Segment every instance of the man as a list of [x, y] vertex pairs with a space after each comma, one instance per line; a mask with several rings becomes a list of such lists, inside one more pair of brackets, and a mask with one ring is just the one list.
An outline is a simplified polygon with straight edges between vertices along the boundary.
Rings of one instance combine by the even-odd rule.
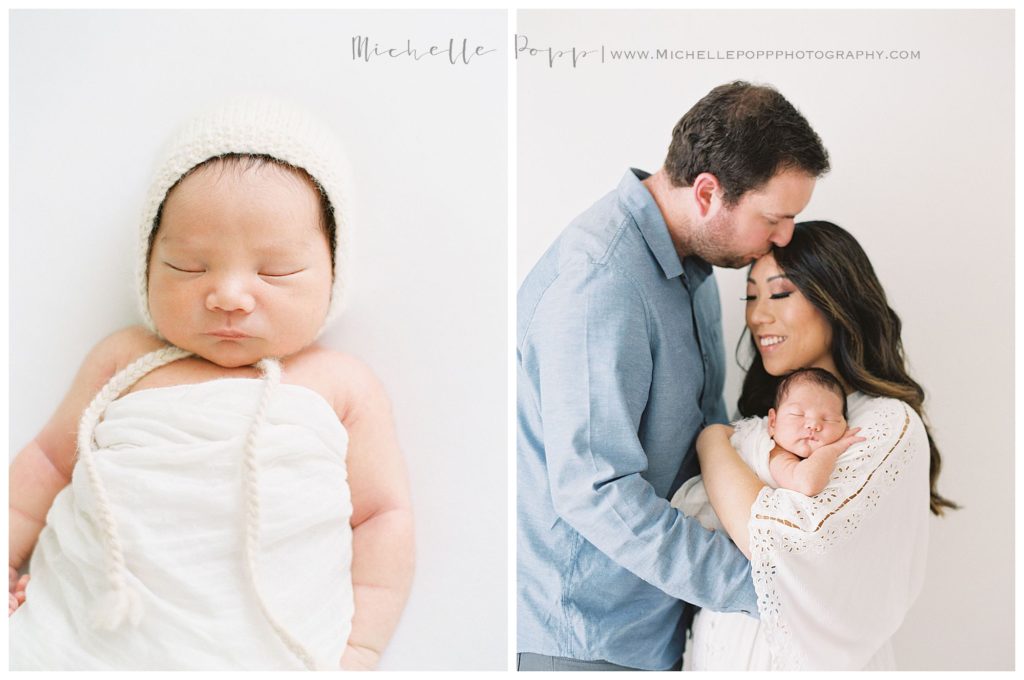
[[684, 602], [718, 611], [758, 614], [749, 563], [724, 534], [709, 532], [666, 501], [685, 480], [698, 472], [693, 444], [699, 431], [710, 422], [727, 422], [723, 398], [724, 364], [718, 291], [710, 265], [739, 268], [791, 240], [795, 217], [809, 202], [816, 179], [829, 169], [827, 152], [803, 116], [774, 89], [737, 82], [717, 87], [697, 103], [677, 124], [664, 166], [653, 175], [631, 168], [615, 190], [572, 222], [529, 273], [518, 294], [518, 665], [520, 670], [679, 669], [685, 627]]

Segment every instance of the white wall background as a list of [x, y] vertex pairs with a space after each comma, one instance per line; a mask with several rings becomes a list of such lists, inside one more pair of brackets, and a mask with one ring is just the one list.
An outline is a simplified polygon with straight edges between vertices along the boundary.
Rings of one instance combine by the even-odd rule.
[[[1013, 15], [1011, 11], [740, 11], [519, 12], [517, 30], [535, 47], [609, 49], [766, 50], [921, 50], [917, 61], [599, 61], [600, 55], [587, 56], [573, 69], [570, 55], [549, 66], [546, 57], [518, 57], [518, 283], [568, 222], [615, 186], [629, 166], [655, 171], [664, 160], [674, 124], [689, 107], [716, 85], [737, 79], [773, 84], [805, 114], [830, 151], [833, 170], [821, 181], [801, 219], [829, 219], [851, 231], [865, 248], [904, 326], [903, 338], [913, 374], [927, 389], [926, 406], [943, 459], [940, 490], [965, 508], [932, 523], [927, 584], [894, 642], [902, 669], [1007, 670], [1014, 668], [1013, 261]], [[729, 363], [726, 400], [733, 409], [743, 375], [731, 358], [743, 324], [743, 270], [718, 270]]]
[[[11, 17], [10, 333], [11, 457], [35, 435], [54, 410], [88, 349], [112, 330], [137, 322], [132, 287], [132, 254], [138, 216], [160, 144], [187, 117], [226, 95], [257, 92], [293, 99], [331, 121], [350, 152], [358, 204], [353, 290], [349, 310], [324, 342], [362, 358], [378, 373], [392, 397], [401, 441], [410, 470], [418, 533], [418, 569], [408, 606], [381, 669], [505, 669], [507, 656], [506, 273], [506, 12], [400, 12], [78, 12], [14, 12]], [[496, 52], [453, 66], [443, 58], [352, 60], [350, 39], [359, 34], [388, 47], [427, 46], [465, 37]]]

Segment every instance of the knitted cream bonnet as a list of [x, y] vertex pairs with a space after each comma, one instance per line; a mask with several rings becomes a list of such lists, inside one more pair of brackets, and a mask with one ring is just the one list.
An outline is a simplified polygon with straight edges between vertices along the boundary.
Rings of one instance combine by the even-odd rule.
[[228, 154], [266, 155], [301, 169], [311, 176], [328, 199], [333, 211], [336, 226], [333, 285], [329, 309], [324, 323], [325, 327], [335, 319], [343, 308], [351, 263], [351, 200], [347, 192], [349, 175], [344, 153], [337, 139], [327, 127], [304, 111], [292, 105], [276, 100], [250, 97], [233, 100], [186, 123], [172, 138], [163, 151], [147, 196], [140, 224], [136, 266], [136, 285], [139, 307], [145, 324], [152, 332], [157, 332], [149, 312], [147, 258], [154, 221], [170, 189], [192, 168], [212, 158]]

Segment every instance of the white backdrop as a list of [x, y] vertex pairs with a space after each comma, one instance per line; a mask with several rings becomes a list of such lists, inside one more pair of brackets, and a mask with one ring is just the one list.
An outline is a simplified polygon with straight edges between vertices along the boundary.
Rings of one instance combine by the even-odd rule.
[[[1013, 14], [1009, 11], [740, 11], [518, 12], [517, 31], [534, 47], [570, 51], [551, 66], [546, 54], [518, 56], [518, 283], [569, 221], [613, 188], [630, 165], [654, 172], [662, 164], [676, 120], [715, 85], [738, 79], [773, 84], [804, 113], [830, 152], [833, 170], [821, 181], [801, 219], [828, 219], [851, 231], [865, 248], [904, 326], [903, 338], [913, 374], [927, 390], [926, 408], [944, 461], [939, 490], [965, 508], [932, 522], [927, 585], [894, 642], [898, 662], [903, 669], [1010, 670], [1014, 665], [1013, 266]], [[732, 357], [743, 323], [743, 270], [716, 270], [721, 290], [728, 362], [726, 401], [734, 409], [742, 375]], [[726, 50], [919, 50], [919, 60], [726, 60]], [[707, 50], [705, 60], [611, 60], [611, 50]], [[577, 47], [578, 65], [572, 66], [571, 48]]]
[[[507, 257], [506, 12], [470, 12], [14, 12], [11, 17], [10, 456], [20, 450], [50, 417], [89, 348], [113, 330], [137, 322], [132, 286], [132, 254], [138, 216], [160, 144], [186, 117], [229, 94], [264, 93], [295, 100], [329, 120], [348, 147], [354, 172], [356, 208], [354, 274], [349, 309], [324, 343], [362, 358], [378, 373], [392, 398], [401, 442], [409, 466], [417, 525], [418, 567], [408, 606], [381, 669], [505, 669], [507, 660], [506, 287]], [[425, 50], [452, 38], [495, 51], [453, 66], [445, 57], [352, 59], [351, 40], [356, 35], [370, 36], [370, 47]]]

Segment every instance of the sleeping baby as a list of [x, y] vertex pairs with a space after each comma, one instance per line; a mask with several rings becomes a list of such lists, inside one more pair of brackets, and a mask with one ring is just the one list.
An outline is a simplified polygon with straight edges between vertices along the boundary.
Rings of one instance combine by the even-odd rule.
[[[846, 448], [828, 446], [843, 438], [847, 431], [845, 394], [839, 381], [828, 371], [818, 368], [807, 368], [794, 371], [783, 378], [777, 386], [774, 405], [765, 417], [751, 417], [733, 423], [732, 444], [744, 461], [764, 483], [773, 488], [783, 488], [814, 497], [826, 488], [839, 456]], [[701, 477], [697, 475], [683, 484], [673, 497], [671, 503], [685, 514], [697, 518], [705, 528], [724, 531], [708, 499]], [[859, 428], [855, 428], [848, 433], [854, 435]]]
[[350, 211], [340, 149], [329, 130], [303, 112], [278, 102], [241, 99], [188, 123], [171, 142], [155, 176], [141, 221], [136, 281], [143, 323], [109, 335], [90, 352], [57, 412], [10, 467], [10, 661], [12, 670], [373, 669], [406, 603], [413, 570], [413, 530], [407, 477], [386, 393], [370, 369], [353, 357], [315, 343], [341, 308], [349, 269]]

